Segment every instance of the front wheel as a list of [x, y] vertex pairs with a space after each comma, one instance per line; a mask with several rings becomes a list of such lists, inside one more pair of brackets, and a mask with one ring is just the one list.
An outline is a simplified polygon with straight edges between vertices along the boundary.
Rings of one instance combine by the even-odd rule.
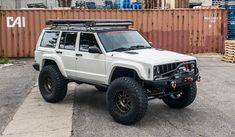
[[139, 121], [144, 116], [147, 109], [148, 103], [147, 95], [146, 95], [145, 91], [138, 82], [131, 78], [127, 77], [122, 77], [113, 81], [109, 87], [107, 93], [107, 104], [110, 114], [113, 118], [113, 119], [119, 123], [127, 125], [133, 124]]
[[169, 96], [163, 98], [164, 103], [168, 105], [169, 107], [174, 108], [184, 108], [190, 105], [191, 104], [192, 104], [196, 97], [197, 93], [197, 88], [196, 83], [192, 83], [192, 84], [187, 85], [177, 88], [177, 91], [174, 91], [179, 93], [175, 94], [172, 94]]

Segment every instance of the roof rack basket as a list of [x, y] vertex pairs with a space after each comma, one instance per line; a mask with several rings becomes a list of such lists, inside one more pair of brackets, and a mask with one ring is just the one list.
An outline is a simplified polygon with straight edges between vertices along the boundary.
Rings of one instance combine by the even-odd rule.
[[83, 27], [87, 28], [98, 27], [123, 27], [128, 28], [128, 26], [133, 25], [133, 21], [131, 20], [83, 20], [77, 19], [79, 20], [71, 19], [49, 19], [48, 21], [47, 19], [46, 25], [51, 25], [53, 27], [78, 27], [76, 28]]

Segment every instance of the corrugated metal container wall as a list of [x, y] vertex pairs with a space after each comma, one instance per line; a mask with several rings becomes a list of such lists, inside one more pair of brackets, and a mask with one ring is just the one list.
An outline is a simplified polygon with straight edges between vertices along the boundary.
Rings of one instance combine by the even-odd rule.
[[41, 31], [45, 26], [45, 21], [48, 19], [60, 19], [64, 18], [75, 19], [134, 19], [134, 27], [138, 29], [146, 38], [153, 42], [155, 47], [185, 53], [197, 53], [212, 52], [223, 53], [223, 44], [227, 34], [227, 18], [225, 10], [217, 9], [196, 9], [194, 10], [184, 9], [178, 10], [135, 10], [130, 11], [110, 10], [10, 10], [0, 11], [0, 57], [33, 57], [37, 39]]

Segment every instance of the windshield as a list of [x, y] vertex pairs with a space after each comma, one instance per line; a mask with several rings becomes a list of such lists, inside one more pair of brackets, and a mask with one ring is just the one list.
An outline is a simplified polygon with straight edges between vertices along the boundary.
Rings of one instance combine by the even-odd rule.
[[109, 32], [104, 32], [98, 33], [100, 39], [106, 51], [107, 52], [118, 51], [120, 52], [130, 50], [143, 49], [147, 48], [151, 48], [150, 44], [136, 31], [113, 31]]

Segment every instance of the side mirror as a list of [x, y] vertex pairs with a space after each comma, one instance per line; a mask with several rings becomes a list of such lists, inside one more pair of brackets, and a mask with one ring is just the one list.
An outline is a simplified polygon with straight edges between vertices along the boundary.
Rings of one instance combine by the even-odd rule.
[[101, 54], [101, 50], [97, 47], [95, 46], [91, 46], [90, 48], [89, 46], [88, 52], [90, 53], [94, 53]]
[[150, 41], [147, 42], [152, 46], [153, 46], [153, 43]]

